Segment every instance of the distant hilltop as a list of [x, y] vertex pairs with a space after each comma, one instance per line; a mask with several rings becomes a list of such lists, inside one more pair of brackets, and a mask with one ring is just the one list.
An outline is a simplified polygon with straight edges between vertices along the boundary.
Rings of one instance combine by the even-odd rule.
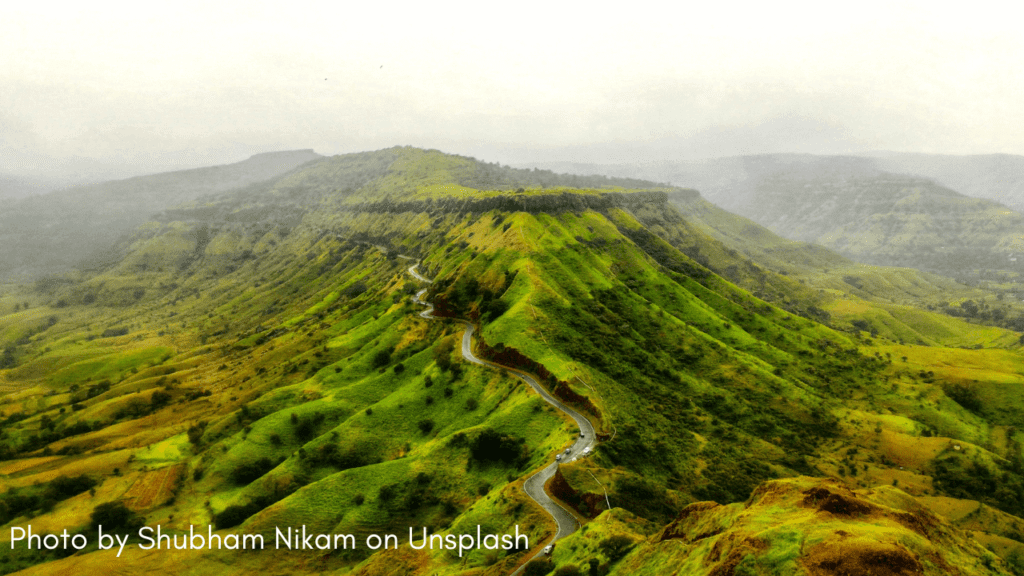
[[301, 149], [299, 150], [294, 150], [267, 152], [259, 153], [251, 155], [247, 161], [259, 160], [292, 159], [305, 159], [306, 161], [315, 159], [324, 158], [324, 156], [317, 153], [312, 149]]
[[303, 149], [281, 151], [267, 152], [254, 154], [249, 158], [252, 159], [263, 157], [269, 157], [291, 155], [309, 155], [313, 157], [321, 157], [323, 156], [318, 154], [311, 148], [307, 149]]

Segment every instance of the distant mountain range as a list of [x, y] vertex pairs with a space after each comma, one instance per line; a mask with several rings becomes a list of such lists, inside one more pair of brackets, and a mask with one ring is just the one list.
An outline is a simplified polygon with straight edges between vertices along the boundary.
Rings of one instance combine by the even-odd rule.
[[[243, 187], [266, 180], [306, 163], [323, 157], [310, 150], [298, 150], [254, 155], [247, 160], [233, 164], [164, 173], [82, 186], [17, 199], [5, 205], [0, 215], [0, 242], [5, 248], [0, 255], [0, 278], [31, 277], [41, 273], [62, 271], [112, 244], [119, 235], [143, 223], [155, 212], [216, 192]], [[23, 196], [29, 188], [11, 179], [12, 196]]]
[[747, 217], [787, 238], [821, 244], [858, 261], [879, 265], [908, 266], [963, 278], [979, 277], [996, 270], [1016, 276], [1024, 262], [1024, 218], [1012, 207], [1024, 208], [1024, 158], [1013, 156], [951, 156], [890, 154], [874, 157], [775, 154], [641, 165], [551, 164], [543, 167], [583, 174], [602, 174], [649, 179], [698, 189], [708, 200], [725, 209]]
[[55, 184], [21, 178], [8, 175], [0, 175], [0, 201], [20, 198], [32, 195], [45, 193], [56, 188]]
[[1002, 154], [962, 156], [902, 153], [879, 154], [876, 159], [878, 167], [888, 171], [924, 176], [970, 197], [981, 198], [997, 201], [1019, 212], [1024, 212], [1024, 156]]

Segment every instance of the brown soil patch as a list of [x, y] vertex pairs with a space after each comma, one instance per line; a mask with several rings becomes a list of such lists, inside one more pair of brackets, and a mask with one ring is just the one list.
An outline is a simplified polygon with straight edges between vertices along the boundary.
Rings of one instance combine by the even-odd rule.
[[856, 498], [852, 498], [837, 494], [832, 494], [823, 501], [818, 508], [819, 510], [842, 516], [853, 516], [866, 514], [872, 511], [872, 506], [869, 504]]
[[701, 512], [717, 508], [721, 505], [712, 501], [705, 501], [703, 502], [696, 502], [688, 505], [681, 510], [676, 520], [677, 521], [683, 520], [692, 516], [700, 515]]
[[155, 506], [162, 504], [172, 497], [180, 475], [185, 465], [176, 465], [143, 474], [124, 494], [124, 498], [132, 509], [139, 511], [147, 510]]
[[691, 542], [694, 542], [717, 535], [723, 532], [723, 528], [719, 528], [706, 532], [704, 532], [693, 537]]
[[855, 541], [846, 540], [842, 542], [824, 542], [813, 547], [805, 555], [802, 562], [811, 576], [911, 576], [923, 573], [923, 567], [915, 556], [904, 547], [891, 543], [861, 540]]
[[853, 493], [848, 490], [839, 488], [833, 489], [822, 487], [815, 487], [804, 492], [805, 496], [799, 504], [804, 507], [813, 508], [839, 516], [852, 517], [870, 513], [877, 509], [873, 505], [856, 497]]
[[900, 512], [891, 515], [894, 519], [904, 526], [923, 536], [930, 538], [933, 531], [939, 524], [938, 519], [927, 513], [920, 513]]

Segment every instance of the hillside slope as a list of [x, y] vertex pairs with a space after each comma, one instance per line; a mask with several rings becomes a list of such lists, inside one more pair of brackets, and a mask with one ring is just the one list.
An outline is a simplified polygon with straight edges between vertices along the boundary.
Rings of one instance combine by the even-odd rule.
[[1011, 343], [990, 326], [1008, 327], [1016, 331], [1024, 331], [1024, 308], [1016, 285], [987, 283], [984, 287], [972, 287], [941, 276], [909, 268], [893, 268], [860, 264], [816, 244], [788, 240], [749, 220], [721, 209], [694, 192], [678, 192], [670, 195], [670, 201], [691, 224], [729, 248], [789, 280], [781, 291], [766, 291], [759, 276], [744, 273], [741, 268], [698, 243], [676, 246], [682, 250], [701, 255], [715, 271], [760, 296], [777, 298], [811, 288], [822, 294], [820, 307], [828, 313], [834, 326], [855, 327], [852, 322], [869, 332], [881, 332], [893, 340], [951, 346], [996, 345], [1000, 337], [1005, 345]]

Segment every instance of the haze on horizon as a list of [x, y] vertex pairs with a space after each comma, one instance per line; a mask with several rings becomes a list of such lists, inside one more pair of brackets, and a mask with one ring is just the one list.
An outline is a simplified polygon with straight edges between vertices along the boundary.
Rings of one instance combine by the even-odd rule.
[[183, 2], [172, 6], [45, 2], [4, 8], [0, 26], [0, 174], [56, 180], [96, 180], [234, 162], [259, 152], [311, 148], [326, 155], [409, 144], [505, 163], [554, 161], [633, 162], [773, 152], [852, 153], [880, 150], [958, 154], [1024, 153], [1019, 127], [1024, 121], [1019, 95], [1024, 92], [1024, 39], [1015, 28], [1019, 20], [996, 3], [953, 9], [916, 2], [871, 2], [833, 6], [814, 2], [730, 3], [664, 10], [664, 3], [633, 3], [614, 11], [586, 5], [532, 2], [482, 9], [472, 3], [404, 3], [356, 7], [322, 1], [299, 8], [270, 2]]

